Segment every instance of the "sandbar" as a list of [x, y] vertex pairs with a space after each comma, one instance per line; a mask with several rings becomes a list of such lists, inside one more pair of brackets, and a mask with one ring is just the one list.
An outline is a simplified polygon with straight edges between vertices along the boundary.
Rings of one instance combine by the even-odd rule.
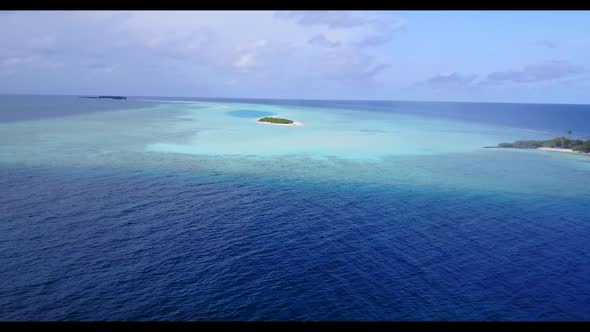
[[578, 151], [574, 151], [571, 149], [560, 148], [542, 147], [536, 148], [540, 150], [547, 151], [558, 152], [575, 154], [584, 155], [590, 156], [590, 153], [582, 152]]

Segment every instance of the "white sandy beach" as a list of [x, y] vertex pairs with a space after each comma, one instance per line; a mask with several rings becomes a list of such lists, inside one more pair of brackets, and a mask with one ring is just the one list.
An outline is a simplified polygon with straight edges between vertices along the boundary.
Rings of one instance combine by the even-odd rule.
[[574, 151], [571, 149], [559, 148], [541, 147], [540, 146], [539, 150], [549, 151], [558, 152], [575, 154], [586, 155], [590, 156], [590, 153], [589, 153]]

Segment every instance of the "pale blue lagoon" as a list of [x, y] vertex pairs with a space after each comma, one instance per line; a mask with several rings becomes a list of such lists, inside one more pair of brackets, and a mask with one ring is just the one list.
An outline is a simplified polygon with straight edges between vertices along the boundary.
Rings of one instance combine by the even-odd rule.
[[[485, 149], [498, 143], [524, 139], [548, 139], [572, 129], [574, 137], [590, 137], [590, 106], [579, 105], [247, 100], [138, 97], [125, 101], [87, 100], [66, 96], [0, 96], [0, 265], [0, 320], [405, 320], [590, 320], [590, 157], [535, 150]], [[301, 122], [304, 126], [279, 126], [257, 123], [257, 117], [278, 116]]]

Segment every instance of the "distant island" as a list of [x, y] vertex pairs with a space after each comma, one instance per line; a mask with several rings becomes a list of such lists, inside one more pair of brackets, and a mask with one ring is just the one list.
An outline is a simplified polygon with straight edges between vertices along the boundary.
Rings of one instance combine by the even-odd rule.
[[304, 124], [291, 120], [282, 118], [272, 117], [265, 117], [257, 119], [258, 122], [269, 124], [280, 125], [288, 125], [299, 126]]
[[549, 151], [565, 152], [590, 155], [590, 139], [585, 141], [574, 139], [569, 139], [565, 137], [559, 137], [549, 140], [536, 140], [516, 141], [513, 143], [501, 143], [496, 146], [485, 148], [504, 148], [527, 149], [537, 149]]
[[127, 98], [128, 97], [120, 96], [83, 96], [79, 98], [97, 99], [109, 99], [126, 100]]

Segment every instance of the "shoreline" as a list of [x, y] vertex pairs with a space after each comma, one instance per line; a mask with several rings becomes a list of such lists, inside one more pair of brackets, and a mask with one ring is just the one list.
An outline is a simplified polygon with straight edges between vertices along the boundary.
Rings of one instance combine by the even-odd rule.
[[545, 147], [533, 148], [520, 148], [508, 147], [490, 146], [486, 146], [482, 148], [491, 148], [504, 149], [525, 150], [539, 150], [543, 151], [556, 152], [572, 154], [579, 155], [590, 156], [590, 152], [583, 152], [573, 151], [572, 149], [558, 148]]
[[539, 147], [538, 150], [554, 152], [568, 153], [573, 154], [590, 156], [590, 153], [574, 151], [571, 149], [559, 148], [543, 147]]

